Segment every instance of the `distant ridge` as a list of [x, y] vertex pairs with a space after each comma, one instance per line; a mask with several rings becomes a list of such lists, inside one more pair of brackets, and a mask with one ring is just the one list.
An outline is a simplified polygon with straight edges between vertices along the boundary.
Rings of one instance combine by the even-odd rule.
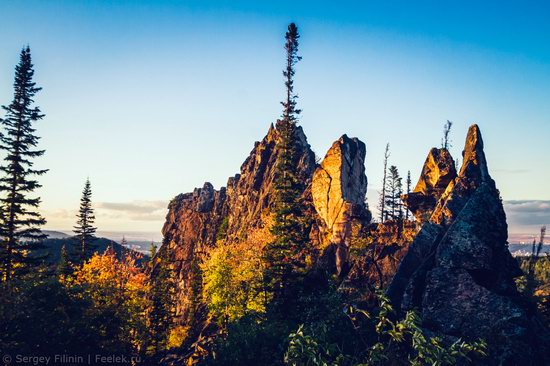
[[[64, 245], [70, 253], [73, 247], [78, 244], [74, 238], [62, 233], [52, 231], [50, 232], [65, 235], [65, 237], [59, 238], [51, 237], [41, 241], [42, 247], [34, 251], [34, 254], [41, 257], [44, 256], [47, 264], [54, 265], [58, 263], [60, 258], [61, 249]], [[100, 253], [104, 253], [109, 247], [113, 248], [119, 260], [123, 256], [129, 254], [133, 255], [138, 263], [142, 263], [148, 259], [147, 255], [121, 245], [115, 241], [105, 238], [97, 238], [93, 244], [96, 248], [95, 252]], [[47, 234], [44, 230], [43, 232]]]
[[69, 238], [72, 236], [70, 235], [60, 231], [48, 230], [42, 230], [42, 233], [48, 236], [48, 239], [64, 239]]

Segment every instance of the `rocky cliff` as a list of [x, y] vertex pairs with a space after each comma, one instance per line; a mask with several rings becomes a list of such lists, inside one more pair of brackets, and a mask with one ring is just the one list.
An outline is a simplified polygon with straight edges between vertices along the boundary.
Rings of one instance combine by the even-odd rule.
[[[196, 300], [199, 296], [201, 277], [197, 266], [212, 247], [244, 241], [251, 236], [267, 242], [271, 239], [268, 229], [271, 225], [276, 162], [280, 153], [278, 147], [279, 131], [272, 125], [262, 141], [256, 142], [250, 154], [241, 167], [240, 173], [228, 179], [227, 186], [217, 191], [209, 182], [189, 193], [182, 194], [173, 199], [169, 206], [165, 224], [163, 228], [164, 242], [157, 257], [168, 259], [154, 261], [154, 267], [170, 266], [177, 280], [177, 316], [180, 322], [187, 323], [196, 321]], [[346, 265], [351, 223], [365, 222], [370, 217], [365, 204], [367, 181], [364, 162], [366, 150], [365, 144], [355, 138], [349, 138], [345, 135], [335, 142], [319, 166], [302, 129], [298, 127], [295, 132], [299, 159], [298, 169], [305, 188], [303, 194], [304, 208], [313, 221], [310, 237], [320, 256], [326, 257], [341, 274]], [[156, 271], [153, 267], [153, 277]]]
[[[526, 361], [536, 364], [544, 362], [536, 356], [545, 353], [533, 348], [537, 341], [529, 309], [521, 302], [513, 280], [522, 273], [507, 248], [507, 228], [506, 219], [499, 193], [489, 173], [483, 147], [483, 140], [478, 126], [474, 125], [469, 128], [463, 153], [463, 164], [457, 176], [453, 177], [452, 159], [446, 151], [432, 150], [426, 162], [417, 192], [405, 199], [417, 217], [426, 221], [402, 261], [387, 292], [394, 305], [402, 310], [419, 309], [426, 328], [449, 337], [481, 338], [487, 341], [491, 354], [488, 362], [492, 364], [519, 364]], [[448, 184], [443, 191], [443, 182]]]
[[457, 175], [454, 161], [451, 155], [447, 149], [442, 149], [435, 148], [431, 149], [425, 162], [419, 179], [413, 191], [409, 194], [403, 196], [403, 200], [406, 206], [420, 223], [426, 222], [429, 218], [439, 199], [443, 194], [451, 181], [455, 179]]
[[342, 275], [347, 270], [346, 265], [348, 261], [348, 251], [352, 234], [352, 227], [354, 223], [367, 222], [370, 218], [366, 208], [365, 199], [367, 188], [367, 181], [364, 161], [366, 153], [366, 145], [357, 138], [350, 139], [347, 135], [343, 135], [340, 139], [333, 143], [322, 162], [316, 169], [313, 175], [311, 189], [313, 204], [318, 215], [326, 228], [321, 242], [332, 245], [335, 256], [335, 265], [338, 275]]
[[[390, 222], [369, 225], [370, 213], [365, 202], [367, 183], [365, 165], [366, 145], [359, 140], [344, 135], [333, 143], [323, 160], [318, 165], [301, 127], [295, 130], [296, 149], [299, 155], [299, 175], [304, 183], [303, 199], [305, 212], [312, 220], [310, 238], [317, 254], [317, 267], [337, 275], [341, 290], [351, 295], [350, 299], [369, 302], [370, 293], [389, 284], [388, 295], [395, 307], [401, 311], [416, 309], [420, 312], [426, 329], [449, 340], [461, 337], [471, 339], [482, 338], [488, 342], [490, 353], [488, 364], [516, 364], [522, 360], [537, 364], [545, 362], [542, 355], [549, 350], [537, 339], [539, 332], [530, 307], [524, 304], [517, 292], [513, 279], [522, 273], [508, 251], [506, 218], [497, 188], [489, 173], [480, 131], [477, 125], [472, 125], [468, 132], [463, 153], [463, 164], [458, 174], [453, 159], [446, 149], [432, 149], [429, 153], [414, 191], [402, 199], [418, 221], [402, 224]], [[198, 266], [213, 247], [235, 243], [246, 243], [247, 239], [267, 243], [272, 240], [269, 229], [271, 225], [277, 160], [280, 154], [278, 146], [279, 132], [272, 125], [266, 136], [255, 145], [238, 174], [228, 179], [227, 186], [216, 191], [209, 182], [189, 193], [179, 195], [171, 202], [163, 231], [165, 239], [153, 266], [152, 275], [163, 265], [172, 269], [177, 282], [176, 301], [178, 322], [193, 326], [200, 332], [207, 313], [201, 311], [200, 295], [202, 278]]]

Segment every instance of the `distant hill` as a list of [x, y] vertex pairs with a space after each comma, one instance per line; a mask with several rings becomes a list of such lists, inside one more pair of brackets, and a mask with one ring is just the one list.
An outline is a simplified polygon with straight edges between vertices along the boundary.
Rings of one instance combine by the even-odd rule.
[[72, 236], [63, 232], [50, 230], [42, 230], [42, 233], [48, 236], [48, 239], [62, 239], [69, 238]]
[[[65, 245], [69, 253], [79, 244], [74, 238], [69, 236], [69, 235], [57, 232], [51, 232], [65, 235], [65, 237], [59, 238], [51, 237], [42, 241], [42, 248], [38, 249], [34, 251], [35, 255], [40, 256], [46, 256], [46, 262], [49, 264], [57, 264], [60, 258], [61, 248]], [[105, 250], [111, 246], [113, 247], [119, 259], [124, 255], [129, 254], [133, 254], [137, 260], [138, 263], [143, 263], [148, 260], [148, 256], [137, 251], [127, 248], [112, 240], [104, 238], [98, 238], [93, 243], [96, 248], [96, 252], [101, 253], [105, 252]]]

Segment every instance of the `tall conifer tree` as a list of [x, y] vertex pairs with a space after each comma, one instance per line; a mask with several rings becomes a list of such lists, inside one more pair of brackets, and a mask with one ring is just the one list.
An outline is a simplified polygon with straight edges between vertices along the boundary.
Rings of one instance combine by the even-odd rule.
[[45, 219], [36, 211], [40, 202], [40, 198], [32, 197], [32, 193], [41, 186], [35, 178], [48, 171], [33, 168], [34, 159], [44, 154], [44, 150], [37, 150], [39, 138], [33, 125], [44, 117], [39, 108], [34, 105], [34, 97], [41, 90], [33, 80], [34, 72], [30, 50], [28, 46], [21, 50], [19, 62], [15, 69], [14, 92], [14, 98], [8, 106], [2, 106], [6, 116], [0, 120], [3, 130], [0, 136], [0, 149], [5, 153], [4, 162], [0, 167], [0, 171], [4, 174], [0, 179], [1, 204], [3, 212], [1, 253], [2, 273], [0, 279], [9, 283], [15, 274], [16, 269], [26, 270], [33, 261], [26, 253], [36, 245], [38, 240], [46, 237], [40, 232], [40, 227], [45, 224]]
[[385, 148], [384, 159], [383, 163], [384, 169], [382, 183], [382, 190], [380, 193], [379, 203], [380, 221], [382, 223], [388, 219], [388, 213], [386, 209], [386, 197], [387, 175], [387, 167], [388, 159], [390, 155], [389, 148], [389, 143], [387, 143]]
[[94, 211], [92, 206], [91, 199], [92, 193], [90, 180], [87, 178], [82, 194], [79, 211], [77, 215], [77, 222], [73, 229], [78, 246], [75, 251], [75, 255], [77, 262], [83, 262], [94, 248], [93, 247], [93, 241], [96, 239], [95, 234], [97, 229], [94, 225], [95, 219]]
[[402, 179], [399, 174], [398, 170], [396, 166], [392, 165], [389, 169], [389, 174], [387, 182], [385, 203], [386, 209], [388, 213], [389, 218], [396, 221], [401, 221], [403, 216], [402, 203], [400, 198], [403, 192], [402, 185]]
[[[411, 186], [412, 184], [410, 170], [407, 172], [406, 187], [406, 193], [408, 196], [411, 192]], [[409, 218], [409, 211], [407, 207], [405, 207], [405, 220], [409, 221], [408, 220]]]
[[156, 255], [156, 266], [152, 261], [150, 265], [151, 274], [149, 282], [149, 290], [148, 297], [150, 305], [147, 310], [147, 324], [150, 332], [148, 341], [147, 354], [154, 354], [166, 348], [169, 332], [173, 324], [174, 318], [176, 285], [174, 281], [175, 276], [169, 264], [169, 259], [165, 251], [159, 251]]
[[447, 121], [444, 126], [442, 142], [442, 148], [448, 150], [451, 146], [450, 133], [453, 123], [452, 121], [447, 120]]
[[299, 176], [298, 163], [300, 153], [296, 138], [296, 127], [300, 110], [296, 108], [296, 102], [297, 96], [294, 92], [294, 84], [295, 64], [302, 58], [297, 55], [299, 34], [295, 24], [291, 22], [285, 36], [286, 67], [283, 73], [285, 79], [286, 97], [282, 103], [283, 107], [283, 113], [281, 119], [277, 123], [277, 129], [279, 133], [278, 148], [280, 154], [276, 164], [274, 222], [271, 230], [275, 237], [274, 241], [267, 246], [265, 255], [267, 263], [267, 269], [266, 276], [269, 287], [273, 291], [275, 299], [281, 302], [286, 302], [288, 292], [292, 291], [290, 287], [305, 268], [305, 257], [307, 253], [308, 243], [307, 226], [303, 208], [302, 195], [304, 187]]

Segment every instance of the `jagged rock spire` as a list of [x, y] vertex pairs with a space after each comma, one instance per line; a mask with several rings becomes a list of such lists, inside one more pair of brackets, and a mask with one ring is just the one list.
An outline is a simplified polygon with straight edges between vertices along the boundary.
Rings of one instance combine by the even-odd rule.
[[354, 221], [358, 222], [365, 221], [369, 215], [365, 203], [365, 197], [367, 189], [367, 178], [365, 174], [365, 163], [366, 147], [364, 143], [357, 138], [350, 138], [345, 134], [339, 139], [334, 142], [321, 163], [314, 172], [311, 187], [312, 198], [315, 210], [326, 226], [327, 242], [336, 246], [336, 268], [339, 275], [343, 272], [347, 259], [347, 251], [351, 234], [351, 226]]
[[414, 189], [410, 194], [406, 194], [402, 196], [403, 201], [408, 208], [419, 222], [424, 222], [428, 220], [432, 213], [438, 201], [451, 181], [455, 179], [457, 175], [454, 160], [448, 150], [443, 148], [432, 148], [429, 153], [424, 164], [420, 177]]
[[489, 344], [490, 360], [497, 360], [496, 364], [519, 364], [528, 360], [533, 364], [543, 363], [541, 356], [532, 346], [537, 341], [530, 338], [533, 328], [527, 309], [521, 304], [513, 279], [522, 273], [507, 248], [507, 228], [506, 219], [499, 193], [489, 174], [480, 131], [478, 125], [472, 125], [469, 129], [463, 153], [463, 164], [457, 177], [450, 182], [436, 205], [429, 221], [425, 223], [406, 254], [388, 290], [388, 295], [395, 306], [404, 310], [416, 309], [420, 311], [426, 327], [440, 334], [471, 339], [482, 338]]

